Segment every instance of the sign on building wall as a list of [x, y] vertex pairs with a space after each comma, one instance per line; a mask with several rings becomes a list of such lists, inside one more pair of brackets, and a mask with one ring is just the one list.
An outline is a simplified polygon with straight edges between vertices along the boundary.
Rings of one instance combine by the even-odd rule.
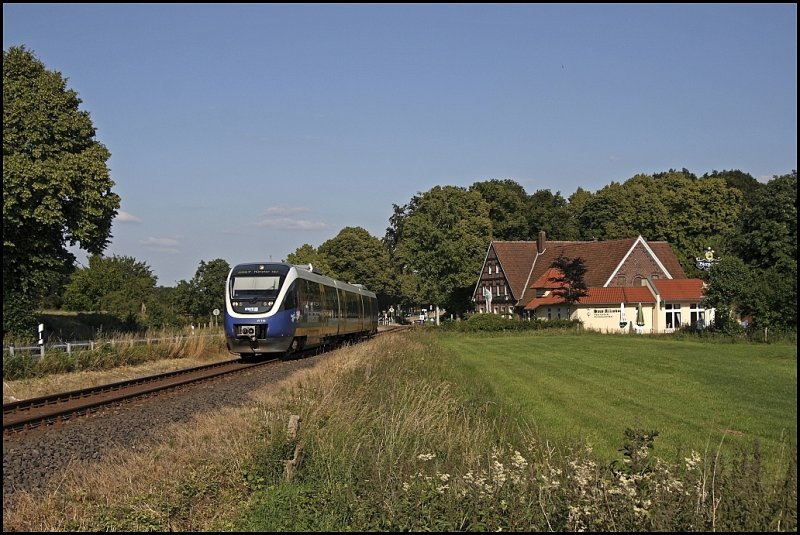
[[620, 314], [620, 308], [594, 308], [587, 310], [587, 316], [591, 317], [600, 318], [610, 318]]

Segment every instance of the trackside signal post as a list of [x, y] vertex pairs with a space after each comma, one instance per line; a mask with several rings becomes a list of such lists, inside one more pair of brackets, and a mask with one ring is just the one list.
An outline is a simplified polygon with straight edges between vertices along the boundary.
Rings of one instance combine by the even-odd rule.
[[45, 348], [44, 347], [44, 324], [42, 323], [38, 325], [38, 331], [39, 337], [38, 344], [40, 348], [40, 353], [41, 357], [44, 357]]

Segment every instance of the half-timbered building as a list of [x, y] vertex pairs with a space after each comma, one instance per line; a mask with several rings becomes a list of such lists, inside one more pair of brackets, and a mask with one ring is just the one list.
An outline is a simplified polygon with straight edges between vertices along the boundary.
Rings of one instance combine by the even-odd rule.
[[489, 244], [482, 270], [474, 291], [473, 296], [477, 312], [525, 317], [525, 307], [536, 295], [538, 282], [547, 282], [547, 273], [553, 263], [560, 255], [572, 259], [582, 257], [586, 269], [585, 280], [588, 287], [634, 287], [642, 285], [642, 280], [685, 279], [686, 275], [670, 245], [663, 241], [647, 241], [641, 236], [625, 239], [601, 241], [548, 241], [545, 232], [540, 232], [537, 241], [493, 241]]

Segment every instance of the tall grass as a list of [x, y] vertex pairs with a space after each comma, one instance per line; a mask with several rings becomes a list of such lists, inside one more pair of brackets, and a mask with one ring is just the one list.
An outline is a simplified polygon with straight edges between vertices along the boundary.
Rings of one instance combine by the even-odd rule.
[[[271, 438], [247, 469], [253, 495], [251, 510], [237, 530], [412, 530], [416, 531], [575, 530], [796, 530], [796, 445], [788, 444], [779, 477], [768, 475], [758, 449], [741, 449], [730, 457], [714, 447], [689, 453], [686, 458], [671, 464], [658, 457], [657, 433], [619, 423], [620, 456], [609, 463], [596, 459], [589, 445], [578, 440], [548, 441], [543, 434], [524, 425], [496, 399], [479, 374], [464, 375], [457, 358], [424, 333], [403, 338], [402, 348], [386, 339], [354, 350], [347, 364], [342, 364], [337, 372], [291, 389], [282, 416], [269, 420], [264, 431]], [[287, 482], [280, 459], [290, 459], [300, 442], [306, 455], [294, 478]], [[291, 413], [302, 415], [303, 429], [296, 438], [287, 434], [284, 417]]]
[[79, 371], [96, 371], [140, 364], [164, 359], [189, 358], [200, 358], [226, 351], [225, 339], [222, 333], [216, 336], [193, 336], [183, 332], [177, 334], [172, 331], [160, 331], [143, 334], [118, 334], [95, 344], [94, 349], [73, 350], [70, 354], [60, 349], [48, 349], [43, 355], [18, 352], [13, 356], [3, 356], [3, 381], [34, 378]]

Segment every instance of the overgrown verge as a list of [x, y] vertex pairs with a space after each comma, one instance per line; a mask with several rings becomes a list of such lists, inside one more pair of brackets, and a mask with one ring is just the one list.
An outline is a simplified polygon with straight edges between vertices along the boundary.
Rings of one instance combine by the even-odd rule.
[[556, 444], [496, 404], [496, 395], [477, 377], [462, 373], [455, 360], [437, 345], [435, 337], [419, 332], [392, 335], [341, 350], [260, 397], [253, 407], [203, 416], [146, 451], [121, 454], [118, 461], [74, 470], [44, 495], [23, 495], [13, 507], [4, 507], [4, 530], [45, 531], [77, 530], [86, 531], [531, 531], [709, 531], [797, 531], [797, 477], [796, 446], [787, 449], [780, 477], [768, 477], [757, 446], [726, 459], [717, 451], [688, 452], [678, 463], [667, 463], [657, 457], [657, 431], [632, 427], [620, 430], [620, 457], [612, 463], [598, 463], [587, 443]]
[[[44, 356], [21, 352], [12, 356], [3, 356], [3, 380], [8, 381], [33, 378], [72, 372], [106, 370], [122, 366], [130, 366], [165, 359], [193, 357], [198, 359], [204, 355], [217, 354], [226, 351], [224, 336], [176, 336], [172, 333], [163, 332], [146, 335], [120, 335], [114, 338], [96, 343], [94, 349], [75, 350], [70, 353], [59, 349], [46, 351]], [[149, 337], [157, 342], [141, 343]]]
[[[655, 456], [656, 432], [634, 428], [620, 429], [621, 457], [611, 464], [597, 463], [588, 444], [552, 444], [538, 432], [506, 417], [478, 378], [461, 376], [452, 359], [428, 336], [407, 337], [404, 347], [379, 345], [359, 357], [358, 364], [339, 370], [335, 377], [293, 388], [280, 416], [267, 423], [264, 430], [271, 438], [246, 469], [253, 502], [249, 514], [236, 528], [245, 530], [332, 531], [499, 531], [619, 531], [796, 530], [796, 445], [787, 453], [781, 478], [769, 478], [757, 445], [726, 460], [718, 451], [689, 452], [682, 462], [670, 464]], [[295, 438], [287, 433], [285, 415], [300, 414], [303, 428]], [[291, 459], [299, 444], [304, 454], [300, 467], [288, 477], [283, 460]]]

